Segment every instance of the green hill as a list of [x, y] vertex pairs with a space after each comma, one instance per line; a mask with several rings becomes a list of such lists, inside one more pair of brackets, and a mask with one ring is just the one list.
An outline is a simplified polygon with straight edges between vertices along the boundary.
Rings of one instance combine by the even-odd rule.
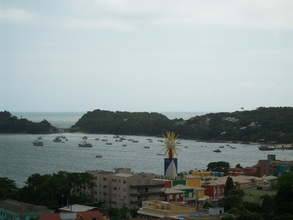
[[0, 112], [0, 133], [17, 133], [38, 134], [42, 134], [53, 133], [58, 131], [58, 129], [51, 125], [48, 121], [44, 120], [38, 123], [30, 121], [24, 118], [19, 119], [15, 116], [12, 116], [10, 112], [6, 111], [2, 111], [4, 112]]
[[278, 143], [293, 143], [293, 107], [273, 107], [267, 108], [261, 107], [251, 111], [238, 111], [231, 113], [215, 113], [194, 117], [188, 120], [183, 131], [186, 131], [185, 135], [196, 139], [211, 140], [222, 140], [250, 142], [256, 142], [260, 141]]
[[172, 120], [170, 120], [165, 116], [161, 114], [157, 113], [137, 112], [132, 113], [128, 112], [122, 112], [118, 111], [114, 112], [102, 110], [95, 110], [87, 113], [70, 129], [73, 130], [91, 133], [111, 134], [130, 135], [160, 135], [165, 132], [170, 128], [172, 124]]
[[159, 113], [137, 112], [132, 113], [119, 111], [115, 112], [100, 110], [95, 110], [91, 112], [87, 112], [70, 130], [75, 131], [106, 134], [106, 133], [126, 135], [147, 135], [160, 136], [167, 131], [173, 131], [179, 134], [181, 138], [185, 138], [208, 141], [231, 141], [254, 142], [263, 141], [277, 143], [293, 143], [293, 107], [273, 107], [267, 108], [261, 107], [251, 111], [244, 111], [213, 113], [193, 117], [187, 120], [179, 119], [170, 120], [165, 116]]

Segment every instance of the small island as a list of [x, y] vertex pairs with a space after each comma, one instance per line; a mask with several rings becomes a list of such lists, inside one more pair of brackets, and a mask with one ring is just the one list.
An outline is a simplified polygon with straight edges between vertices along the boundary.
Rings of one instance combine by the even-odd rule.
[[58, 132], [58, 129], [50, 124], [47, 120], [44, 119], [43, 121], [39, 122], [40, 123], [30, 121], [24, 118], [20, 118], [20, 119], [15, 116], [11, 116], [13, 115], [11, 113], [7, 111], [2, 111], [4, 112], [0, 112], [0, 133], [10, 133], [37, 134], [45, 134], [54, 133]]

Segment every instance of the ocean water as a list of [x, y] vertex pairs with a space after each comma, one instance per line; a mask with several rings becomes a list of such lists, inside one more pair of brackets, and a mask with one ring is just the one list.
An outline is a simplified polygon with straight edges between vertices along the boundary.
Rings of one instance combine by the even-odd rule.
[[54, 126], [58, 128], [69, 128], [77, 122], [86, 112], [12, 112], [11, 114], [19, 118], [25, 118], [31, 121], [36, 122], [40, 122], [45, 119], [49, 122]]
[[[84, 172], [90, 170], [101, 170], [110, 171], [120, 167], [129, 167], [135, 172], [150, 172], [162, 175], [164, 171], [164, 156], [158, 154], [164, 153], [160, 137], [134, 136], [124, 136], [126, 140], [118, 143], [112, 134], [105, 135], [97, 134], [69, 133], [62, 133], [68, 139], [62, 143], [53, 142], [54, 137], [62, 134], [54, 134], [42, 135], [44, 146], [33, 146], [32, 142], [41, 135], [17, 134], [0, 134], [0, 176], [9, 178], [15, 180], [18, 186], [23, 186], [28, 177], [34, 173], [47, 174], [55, 173], [59, 171], [78, 172]], [[197, 142], [193, 140], [179, 140], [180, 142], [177, 158], [178, 158], [178, 172], [188, 171], [194, 169], [206, 169], [209, 162], [222, 161], [228, 161], [232, 167], [239, 163], [243, 166], [251, 166], [257, 163], [261, 159], [267, 159], [267, 154], [275, 154], [277, 159], [284, 160], [292, 160], [293, 156], [293, 151], [281, 150], [277, 150], [270, 152], [260, 151], [256, 145], [229, 144], [237, 149], [232, 149], [224, 143], [215, 143]], [[46, 119], [53, 123], [53, 120], [62, 127], [71, 125], [75, 123], [83, 113], [75, 114], [61, 117], [57, 119], [53, 117], [49, 119], [48, 115], [36, 114], [36, 118]], [[88, 142], [92, 143], [94, 147], [88, 148], [78, 147], [84, 135], [88, 136]], [[218, 149], [220, 145], [224, 145], [219, 154], [212, 151]], [[128, 139], [138, 140], [138, 144], [128, 140]], [[96, 155], [102, 155], [102, 158], [97, 158]], [[107, 146], [106, 142], [113, 143]], [[73, 120], [70, 123], [69, 117]], [[148, 149], [144, 148], [146, 146], [150, 147]], [[107, 141], [100, 140], [105, 138]], [[26, 117], [23, 113], [22, 117]], [[151, 143], [148, 139], [152, 139]], [[121, 145], [126, 144], [126, 146]]]
[[182, 118], [182, 119], [186, 120], [196, 116], [204, 115], [208, 113], [211, 113], [209, 112], [159, 112], [162, 114], [166, 116], [170, 119]]

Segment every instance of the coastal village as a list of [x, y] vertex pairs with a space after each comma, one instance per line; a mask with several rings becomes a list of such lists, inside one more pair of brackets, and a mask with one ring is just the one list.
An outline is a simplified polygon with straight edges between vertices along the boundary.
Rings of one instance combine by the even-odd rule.
[[[241, 167], [229, 168], [228, 173], [204, 170], [192, 170], [183, 175], [178, 175], [177, 168], [180, 162], [176, 157], [178, 149], [177, 146], [177, 137], [174, 132], [167, 132], [164, 138], [165, 153], [164, 164], [164, 175], [159, 175], [145, 172], [135, 173], [129, 168], [117, 168], [112, 172], [100, 170], [87, 171], [94, 177], [94, 183], [92, 187], [88, 187], [84, 189], [85, 194], [90, 197], [93, 203], [103, 202], [103, 208], [78, 204], [72, 204], [68, 203], [64, 206], [58, 209], [57, 212], [42, 206], [37, 206], [10, 199], [5, 199], [0, 202], [0, 220], [12, 219], [19, 220], [39, 219], [40, 220], [95, 220], [110, 219], [107, 215], [107, 210], [127, 208], [129, 210], [137, 210], [137, 217], [128, 219], [152, 219], [156, 218], [165, 219], [222, 219], [226, 214], [224, 207], [219, 206], [218, 201], [225, 196], [225, 189], [228, 177], [233, 180], [233, 188], [237, 190], [243, 190], [246, 199], [254, 201], [256, 203], [261, 203], [261, 196], [270, 193], [279, 176], [290, 171], [293, 165], [293, 161], [282, 161], [277, 159], [275, 155], [270, 152], [267, 156], [267, 160], [259, 160], [254, 166], [242, 168]], [[210, 203], [209, 207], [204, 206]]]

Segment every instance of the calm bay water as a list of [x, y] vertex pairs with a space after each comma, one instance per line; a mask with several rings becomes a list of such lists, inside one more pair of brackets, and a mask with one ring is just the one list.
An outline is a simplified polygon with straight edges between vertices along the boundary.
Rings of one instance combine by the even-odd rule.
[[19, 118], [25, 118], [31, 121], [36, 122], [40, 122], [45, 119], [49, 122], [54, 126], [58, 128], [69, 128], [77, 122], [85, 113], [86, 112], [12, 112], [11, 114]]
[[[46, 174], [51, 174], [59, 171], [78, 172], [82, 172], [90, 170], [104, 170], [109, 171], [119, 167], [130, 167], [135, 172], [152, 172], [161, 175], [163, 174], [164, 156], [156, 155], [164, 152], [162, 151], [164, 147], [160, 141], [163, 138], [140, 136], [123, 136], [127, 139], [118, 143], [112, 134], [105, 135], [97, 134], [67, 133], [62, 134], [69, 140], [62, 143], [57, 143], [52, 141], [57, 134], [42, 135], [44, 142], [44, 146], [33, 146], [32, 142], [41, 135], [11, 134], [0, 134], [0, 176], [9, 178], [15, 180], [18, 186], [23, 186], [25, 182], [30, 175], [35, 173]], [[239, 163], [243, 166], [251, 166], [257, 163], [259, 159], [266, 159], [268, 154], [275, 154], [277, 159], [284, 160], [292, 160], [293, 156], [293, 151], [276, 150], [271, 152], [259, 151], [256, 145], [229, 144], [233, 146], [237, 149], [232, 149], [224, 143], [213, 143], [197, 142], [193, 140], [180, 140], [180, 144], [178, 154], [178, 168], [179, 172], [188, 171], [192, 169], [206, 169], [209, 162], [220, 161], [228, 161], [232, 167]], [[85, 134], [88, 138], [88, 142], [93, 144], [93, 148], [83, 148], [78, 146]], [[67, 125], [75, 123], [84, 113], [79, 113], [80, 117], [74, 116], [78, 118], [75, 122], [65, 120]], [[220, 145], [224, 145], [221, 153], [216, 153], [212, 151], [218, 149]], [[108, 145], [100, 139], [105, 139], [113, 145]], [[134, 143], [128, 139], [138, 140], [138, 143]], [[44, 117], [40, 120], [46, 119], [53, 124], [48, 118]], [[96, 158], [96, 155], [102, 155], [102, 158]], [[64, 128], [64, 124], [62, 124], [60, 119], [60, 126]], [[147, 140], [151, 138], [153, 142]], [[147, 145], [149, 149], [144, 148]], [[26, 117], [23, 113], [22, 117]], [[97, 138], [101, 140], [94, 140]], [[73, 115], [69, 116], [74, 118]], [[126, 144], [126, 146], [121, 145]]]

